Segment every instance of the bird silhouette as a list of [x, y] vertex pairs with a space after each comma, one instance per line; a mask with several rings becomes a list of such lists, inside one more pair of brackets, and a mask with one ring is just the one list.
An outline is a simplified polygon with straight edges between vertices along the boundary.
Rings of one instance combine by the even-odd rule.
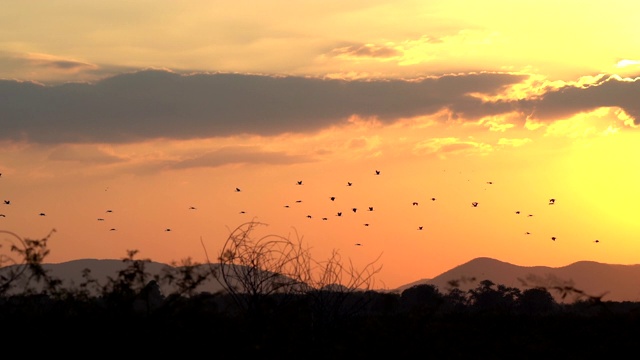
[[354, 213], [357, 212], [357, 208], [353, 207], [355, 208], [352, 208], [352, 210]]
[[10, 200], [4, 200], [4, 204], [9, 205], [11, 203]]
[[554, 198], [550, 198], [552, 199], [549, 199], [549, 205], [553, 205], [555, 203], [555, 199]]
[[355, 246], [362, 246], [362, 244], [360, 243], [355, 243]]
[[41, 212], [40, 214], [39, 212], [39, 216], [46, 216], [46, 214]]
[[297, 180], [297, 185], [302, 185], [303, 183], [303, 181], [299, 180], [298, 182]]
[[111, 228], [110, 231], [116, 231], [116, 229], [115, 228]]
[[110, 209], [106, 210], [106, 213], [110, 213], [114, 212]]
[[322, 220], [328, 220], [328, 218], [327, 217], [323, 217]]
[[347, 182], [347, 186], [352, 186], [352, 182]]
[[331, 201], [335, 201], [335, 197], [333, 196], [331, 197], [330, 198]]
[[555, 241], [556, 239], [556, 237], [551, 237], [551, 240]]
[[594, 240], [595, 243], [599, 243], [600, 241], [596, 239], [597, 240]]
[[516, 214], [520, 214], [520, 211], [515, 211]]
[[472, 202], [472, 206], [475, 207], [479, 206], [478, 205], [478, 202]]
[[423, 226], [419, 226], [418, 229], [419, 230], [423, 230]]
[[243, 210], [238, 213], [242, 214], [245, 214], [246, 212]]
[[104, 218], [99, 218], [96, 220], [100, 221], [104, 221]]
[[236, 192], [240, 192], [241, 190], [241, 189], [236, 187], [235, 190]]
[[488, 181], [485, 183], [489, 184], [493, 184], [493, 182], [492, 181]]
[[432, 197], [431, 200], [434, 201], [437, 199], [434, 197]]
[[167, 228], [163, 231], [168, 232], [173, 231], [169, 228]]
[[189, 209], [192, 210], [196, 210], [196, 207], [192, 206], [190, 206]]
[[310, 219], [313, 217], [310, 215], [305, 216]]
[[338, 212], [337, 215], [338, 216], [342, 216], [342, 212]]
[[378, 175], [380, 175], [380, 171], [379, 170], [375, 170], [375, 174]]
[[368, 211], [373, 211], [374, 209], [374, 207], [370, 206], [368, 207]]
[[0, 214], [0, 217], [6, 217], [6, 215], [4, 214]]
[[418, 206], [419, 205], [417, 201], [416, 203], [415, 201], [411, 204], [414, 206]]
[[363, 225], [368, 227], [370, 224], [368, 223], [363, 223], [365, 224]]
[[300, 203], [303, 201], [301, 200], [296, 200], [296, 203]]

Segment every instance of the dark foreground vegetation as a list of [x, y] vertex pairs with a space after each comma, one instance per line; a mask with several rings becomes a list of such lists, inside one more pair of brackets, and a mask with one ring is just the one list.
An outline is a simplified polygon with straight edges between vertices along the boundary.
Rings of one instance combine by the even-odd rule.
[[[0, 254], [0, 325], [3, 345], [19, 349], [22, 355], [53, 354], [96, 357], [119, 356], [203, 356], [208, 357], [260, 355], [269, 358], [358, 358], [387, 356], [398, 358], [407, 356], [432, 359], [477, 358], [535, 359], [540, 358], [567, 359], [610, 358], [637, 353], [640, 339], [640, 303], [610, 302], [584, 295], [571, 303], [556, 303], [550, 290], [581, 295], [578, 289], [510, 288], [484, 279], [474, 289], [464, 292], [455, 287], [443, 292], [431, 285], [418, 285], [398, 293], [371, 290], [372, 279], [379, 269], [373, 264], [361, 271], [343, 265], [337, 254], [326, 262], [314, 262], [300, 244], [277, 236], [252, 240], [251, 232], [256, 223], [248, 223], [233, 232], [218, 257], [220, 266], [199, 266], [186, 260], [180, 266], [168, 267], [165, 274], [152, 276], [144, 269], [149, 260], [136, 259], [137, 251], [130, 251], [123, 260], [126, 267], [105, 283], [98, 283], [87, 269], [83, 274], [84, 282], [70, 289], [43, 270], [42, 263], [48, 253], [47, 238], [37, 240], [23, 239], [10, 232], [2, 232], [5, 252]], [[226, 290], [217, 293], [202, 292], [197, 289], [209, 276], [220, 280]], [[162, 293], [161, 284], [174, 284], [175, 292]]]

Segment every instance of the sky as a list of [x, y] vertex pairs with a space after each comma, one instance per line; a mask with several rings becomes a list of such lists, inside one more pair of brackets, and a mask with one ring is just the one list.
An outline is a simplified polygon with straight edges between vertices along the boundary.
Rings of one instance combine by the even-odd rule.
[[139, 257], [166, 263], [215, 260], [232, 231], [250, 222], [260, 222], [252, 237], [282, 236], [307, 246], [319, 262], [336, 252], [357, 270], [376, 263], [375, 287], [392, 289], [422, 279], [431, 278], [478, 257], [489, 257], [521, 266], [564, 266], [583, 260], [617, 264], [640, 264], [640, 223], [638, 216], [640, 169], [635, 158], [640, 150], [640, 40], [636, 28], [640, 3], [628, 1], [376, 1], [226, 1], [155, 1], [0, 0], [0, 211], [0, 229], [30, 240], [49, 237], [46, 262], [56, 263], [85, 258], [120, 259], [136, 249]]

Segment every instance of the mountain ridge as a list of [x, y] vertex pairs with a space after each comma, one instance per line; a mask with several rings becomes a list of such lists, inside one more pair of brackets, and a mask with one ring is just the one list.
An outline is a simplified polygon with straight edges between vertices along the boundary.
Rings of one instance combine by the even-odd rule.
[[[546, 287], [558, 302], [568, 302], [576, 300], [581, 296], [601, 297], [602, 301], [627, 301], [640, 302], [640, 264], [628, 265], [610, 264], [587, 260], [578, 261], [561, 267], [537, 266], [522, 266], [489, 257], [478, 257], [448, 270], [431, 279], [421, 279], [392, 289], [380, 290], [399, 293], [413, 286], [424, 284], [435, 285], [440, 292], [445, 293], [455, 287], [464, 292], [476, 288], [481, 281], [488, 280], [497, 285], [518, 288], [522, 290], [534, 287]], [[115, 278], [118, 272], [129, 265], [125, 260], [86, 258], [57, 263], [44, 263], [43, 267], [50, 275], [63, 281], [63, 287], [74, 288], [85, 281], [82, 275], [84, 269], [90, 269], [90, 276], [101, 284], [105, 284], [110, 277]], [[216, 279], [210, 277], [196, 289], [201, 292], [215, 293], [224, 290], [224, 286]], [[152, 275], [161, 275], [166, 267], [176, 268], [180, 266], [145, 260], [145, 270]], [[221, 264], [213, 263], [209, 264], [197, 264], [196, 266], [213, 266], [212, 270]], [[176, 290], [166, 285], [161, 289], [166, 293]], [[570, 290], [569, 294], [563, 297], [562, 288]]]
[[[581, 295], [585, 296], [598, 297], [605, 301], [640, 301], [640, 264], [627, 265], [615, 264], [610, 264], [587, 260], [582, 260], [560, 267], [538, 266], [522, 266], [487, 257], [479, 257], [448, 270], [431, 279], [423, 279], [398, 287], [396, 291], [402, 291], [415, 285], [426, 284], [434, 285], [442, 292], [447, 292], [454, 287], [464, 291], [477, 287], [482, 280], [490, 280], [496, 285], [503, 285], [509, 287], [515, 287], [523, 290], [534, 287], [546, 287], [557, 301], [565, 302], [577, 300]], [[564, 298], [562, 288], [570, 291]]]

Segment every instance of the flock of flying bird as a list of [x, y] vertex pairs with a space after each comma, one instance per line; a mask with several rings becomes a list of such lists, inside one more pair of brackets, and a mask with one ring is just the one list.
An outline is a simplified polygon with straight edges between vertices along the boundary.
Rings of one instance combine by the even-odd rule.
[[[555, 198], [549, 198], [548, 201], [548, 205], [553, 205], [557, 202]], [[470, 202], [470, 206], [476, 208], [479, 206], [479, 202], [475, 201]], [[297, 185], [303, 185], [303, 180], [298, 180], [294, 183]], [[354, 207], [350, 209], [354, 214], [359, 210], [357, 207]], [[343, 211], [338, 211], [335, 215], [339, 217], [343, 216]], [[424, 226], [421, 225], [417, 227], [417, 230], [425, 230]], [[412, 203], [413, 206], [418, 206], [419, 202], [414, 200]], [[380, 175], [382, 171], [378, 170], [375, 170], [375, 175]], [[239, 192], [243, 191], [240, 188], [236, 187], [234, 192]], [[558, 239], [554, 236], [550, 236], [550, 240], [555, 241]], [[347, 182], [346, 185], [350, 187], [353, 186], [353, 182]], [[336, 200], [336, 196], [332, 196], [328, 198], [332, 201]], [[369, 206], [367, 210], [372, 211], [374, 210], [374, 206]], [[491, 185], [493, 184], [493, 181], [487, 181], [486, 184]], [[431, 197], [430, 200], [432, 201], [436, 201], [436, 197]], [[359, 243], [355, 243], [356, 246], [361, 246], [364, 244], [357, 242]], [[515, 214], [519, 214], [522, 212], [516, 209]], [[531, 232], [527, 231], [524, 235], [531, 235]], [[306, 215], [307, 218], [311, 219], [313, 215]], [[325, 217], [320, 218], [325, 221], [329, 219]], [[533, 217], [533, 214], [528, 214], [528, 217]], [[364, 223], [364, 226], [369, 226], [369, 223]], [[303, 202], [300, 200], [296, 200], [297, 203]], [[245, 211], [240, 211], [241, 214], [245, 214]], [[595, 243], [599, 243], [599, 240], [594, 240]], [[289, 208], [289, 205], [284, 205], [284, 207]]]
[[[548, 200], [548, 205], [554, 205], [556, 201], [555, 197]], [[469, 204], [475, 208], [479, 206], [479, 202], [473, 201]], [[11, 200], [3, 199], [3, 205], [11, 205]], [[358, 211], [358, 207], [352, 207], [351, 210], [354, 214]], [[295, 184], [298, 185], [303, 185], [303, 180], [297, 180]], [[344, 214], [342, 211], [337, 211], [336, 216], [340, 217]], [[374, 206], [368, 206], [367, 211], [374, 211]], [[197, 210], [196, 206], [189, 206], [188, 210]], [[419, 202], [413, 200], [412, 205], [414, 206], [418, 206]], [[97, 221], [105, 221], [105, 217], [98, 217]], [[375, 175], [380, 175], [382, 171], [378, 170], [375, 170]], [[240, 192], [242, 191], [239, 187], [235, 187], [235, 192]], [[416, 230], [424, 230], [424, 226], [420, 225]], [[332, 201], [336, 200], [335, 195], [328, 198]], [[46, 213], [41, 212], [36, 215], [42, 216], [46, 216]], [[4, 218], [6, 215], [4, 212], [0, 213], [0, 217]], [[105, 213], [111, 213], [114, 211], [108, 208]], [[169, 232], [173, 230], [170, 228], [165, 228], [164, 231]], [[554, 235], [550, 238], [553, 242], [557, 239]], [[352, 186], [353, 182], [347, 182], [347, 186]], [[436, 197], [431, 197], [430, 201], [436, 201]], [[109, 231], [116, 231], [116, 228], [109, 228]], [[241, 210], [239, 214], [245, 214], [245, 210]], [[327, 221], [328, 217], [322, 217], [322, 220]], [[356, 246], [362, 246], [362, 243], [355, 243]], [[490, 185], [494, 183], [491, 181], [485, 182]], [[521, 213], [518, 209], [514, 214], [519, 214]], [[307, 218], [311, 219], [312, 215], [306, 215]], [[528, 214], [528, 217], [532, 217], [534, 214]], [[364, 223], [364, 226], [369, 226], [369, 223]], [[525, 234], [529, 235], [531, 234], [528, 230]], [[296, 200], [297, 204], [303, 200]], [[596, 239], [594, 242], [599, 243], [600, 241]], [[284, 205], [284, 207], [289, 208], [289, 205]], [[0, 178], [2, 177], [2, 173], [0, 173]]]

